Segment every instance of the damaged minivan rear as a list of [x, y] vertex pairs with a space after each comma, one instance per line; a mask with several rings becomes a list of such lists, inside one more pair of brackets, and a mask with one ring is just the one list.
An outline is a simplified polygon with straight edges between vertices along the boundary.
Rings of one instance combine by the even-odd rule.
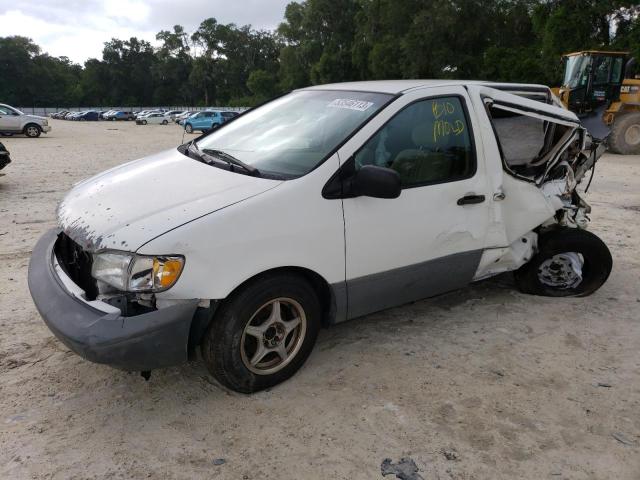
[[461, 288], [477, 280], [513, 270], [518, 288], [527, 294], [563, 297], [591, 295], [606, 281], [613, 265], [607, 246], [587, 229], [591, 208], [582, 197], [605, 146], [601, 139], [592, 138], [574, 114], [556, 105], [548, 87], [457, 81], [398, 80], [324, 85], [298, 90], [249, 111], [213, 131], [175, 149], [117, 167], [77, 184], [58, 206], [58, 228], [45, 233], [34, 249], [29, 268], [29, 285], [34, 302], [46, 324], [63, 343], [88, 360], [147, 375], [151, 370], [183, 363], [198, 350], [211, 374], [227, 388], [247, 393], [273, 386], [292, 376], [310, 356], [320, 327]]

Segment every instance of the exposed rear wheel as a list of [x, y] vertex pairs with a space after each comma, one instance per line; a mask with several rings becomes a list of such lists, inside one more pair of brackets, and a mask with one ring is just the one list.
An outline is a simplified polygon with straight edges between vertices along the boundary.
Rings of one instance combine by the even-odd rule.
[[609, 139], [609, 147], [613, 152], [625, 155], [633, 155], [640, 154], [640, 113], [628, 113], [617, 116], [614, 122]]
[[315, 343], [319, 328], [321, 311], [319, 301], [313, 289], [304, 278], [290, 274], [276, 274], [262, 277], [250, 282], [232, 295], [221, 307], [204, 337], [201, 349], [207, 368], [220, 383], [238, 392], [251, 393], [279, 384], [292, 376], [303, 364], [310, 354]]
[[586, 296], [591, 294], [603, 285], [609, 276], [612, 268], [612, 259], [609, 249], [600, 238], [588, 231], [572, 228], [563, 228], [541, 235], [539, 239], [539, 251], [530, 261], [515, 272], [516, 285], [524, 293], [538, 295], [558, 297], [569, 296]]

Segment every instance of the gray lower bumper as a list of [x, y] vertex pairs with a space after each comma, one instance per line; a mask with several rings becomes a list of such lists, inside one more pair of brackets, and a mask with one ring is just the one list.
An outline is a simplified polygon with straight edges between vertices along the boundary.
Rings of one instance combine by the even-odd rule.
[[129, 317], [124, 317], [116, 313], [106, 313], [96, 309], [70, 294], [61, 282], [52, 265], [53, 248], [58, 232], [52, 229], [40, 239], [33, 250], [28, 273], [28, 284], [34, 302], [40, 314], [51, 331], [68, 347], [79, 355], [93, 362], [106, 364], [129, 371], [143, 371], [180, 364], [186, 361], [189, 333], [198, 300], [192, 300], [148, 313]]

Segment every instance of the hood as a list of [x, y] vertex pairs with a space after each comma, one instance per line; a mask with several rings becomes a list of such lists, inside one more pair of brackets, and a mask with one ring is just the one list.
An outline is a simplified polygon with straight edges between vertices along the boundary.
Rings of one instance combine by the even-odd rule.
[[119, 166], [77, 184], [58, 206], [58, 219], [60, 226], [67, 235], [89, 252], [105, 249], [135, 251], [148, 241], [170, 230], [197, 218], [264, 192], [279, 185], [282, 181], [258, 178], [231, 172], [196, 161], [181, 154], [176, 148], [165, 152]]

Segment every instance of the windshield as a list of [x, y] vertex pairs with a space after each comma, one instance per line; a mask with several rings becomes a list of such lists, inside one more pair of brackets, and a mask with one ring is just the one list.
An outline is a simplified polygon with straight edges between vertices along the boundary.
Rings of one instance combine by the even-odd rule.
[[315, 168], [321, 161], [369, 118], [391, 99], [391, 95], [375, 93], [344, 91], [297, 91], [272, 101], [241, 116], [199, 141], [198, 146], [201, 151], [212, 150], [221, 151], [259, 170], [287, 178], [292, 178], [304, 175]]
[[13, 107], [11, 107], [7, 105], [0, 105], [0, 112], [6, 115], [25, 115], [21, 111]]
[[587, 67], [590, 62], [590, 57], [583, 55], [573, 55], [575, 56], [566, 57], [565, 70], [565, 76], [563, 82], [563, 86], [573, 89], [579, 87], [586, 86], [588, 79], [588, 74]]

